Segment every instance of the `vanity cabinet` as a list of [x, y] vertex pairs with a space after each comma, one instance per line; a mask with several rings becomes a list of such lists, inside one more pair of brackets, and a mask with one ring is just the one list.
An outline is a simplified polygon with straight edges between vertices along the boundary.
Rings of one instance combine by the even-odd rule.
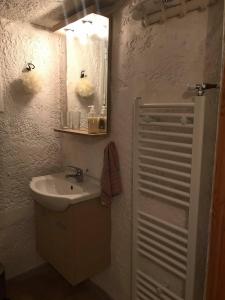
[[68, 281], [73, 285], [75, 285], [85, 280], [106, 269], [110, 264], [111, 216], [110, 208], [101, 206], [99, 199], [91, 199], [69, 207], [66, 211], [58, 212], [49, 210], [35, 203], [36, 231], [37, 252], [58, 271]]

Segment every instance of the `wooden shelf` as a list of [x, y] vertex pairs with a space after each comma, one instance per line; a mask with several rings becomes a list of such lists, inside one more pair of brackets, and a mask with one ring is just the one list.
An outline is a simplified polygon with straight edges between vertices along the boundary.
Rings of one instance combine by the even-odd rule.
[[55, 132], [67, 133], [68, 134], [78, 135], [93, 136], [105, 136], [109, 134], [107, 133], [98, 133], [94, 134], [88, 133], [88, 132], [84, 130], [80, 130], [66, 129], [54, 129]]

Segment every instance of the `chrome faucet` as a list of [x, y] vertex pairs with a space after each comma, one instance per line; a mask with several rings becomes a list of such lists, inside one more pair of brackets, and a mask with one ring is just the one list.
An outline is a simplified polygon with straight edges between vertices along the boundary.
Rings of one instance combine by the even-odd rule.
[[75, 178], [77, 182], [83, 182], [84, 178], [84, 173], [82, 169], [74, 166], [66, 166], [66, 168], [68, 168], [74, 171], [73, 172], [72, 174], [67, 174], [65, 175], [67, 179], [68, 178]]

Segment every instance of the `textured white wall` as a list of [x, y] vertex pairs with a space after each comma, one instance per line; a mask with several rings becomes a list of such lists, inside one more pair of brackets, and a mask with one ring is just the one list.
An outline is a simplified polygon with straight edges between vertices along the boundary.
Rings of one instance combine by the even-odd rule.
[[[104, 147], [109, 140], [115, 140], [119, 151], [123, 184], [123, 195], [115, 199], [112, 208], [112, 267], [95, 279], [115, 300], [130, 300], [131, 248], [131, 227], [132, 131], [132, 106], [134, 97], [141, 96], [147, 101], [180, 101], [189, 100], [185, 93], [187, 83], [195, 83], [204, 80], [217, 81], [219, 76], [222, 22], [222, 8], [218, 5], [203, 13], [195, 12], [181, 19], [173, 19], [164, 24], [144, 28], [130, 18], [129, 4], [114, 16], [112, 66], [112, 133], [109, 139], [63, 136], [63, 156], [65, 164], [70, 163], [90, 169], [90, 174], [100, 177]], [[60, 149], [60, 134], [54, 134], [52, 129], [58, 125], [60, 101], [65, 95], [65, 52], [64, 45], [58, 36], [36, 29], [24, 23], [14, 23], [0, 19], [0, 41], [0, 61], [3, 83], [5, 106], [5, 113], [0, 115], [0, 260], [6, 265], [9, 277], [15, 275], [33, 267], [41, 262], [35, 251], [34, 244], [33, 217], [32, 202], [28, 186], [31, 177], [51, 172], [57, 169], [61, 162]], [[32, 98], [21, 91], [17, 81], [27, 60], [32, 60], [40, 69], [44, 76], [44, 91]]]
[[92, 175], [100, 177], [104, 147], [109, 140], [114, 140], [117, 145], [120, 157], [123, 186], [123, 195], [116, 198], [112, 206], [112, 263], [111, 268], [96, 278], [96, 282], [104, 288], [116, 300], [130, 300], [131, 250], [131, 210], [132, 196], [131, 192], [132, 172], [132, 107], [135, 97], [142, 96], [146, 102], [164, 101], [190, 101], [190, 96], [186, 91], [188, 83], [196, 83], [209, 80], [217, 82], [219, 78], [221, 59], [221, 48], [223, 1], [221, 0], [217, 5], [204, 12], [194, 12], [189, 14], [184, 18], [178, 18], [172, 19], [164, 24], [157, 24], [144, 29], [140, 23], [133, 21], [130, 15], [129, 3], [113, 17], [113, 25], [112, 74], [112, 115], [111, 126], [112, 132], [110, 138], [105, 140], [100, 138], [76, 137], [64, 136], [63, 143], [64, 162], [85, 168], [89, 168]]
[[[61, 103], [61, 99], [65, 98], [65, 72], [64, 63], [65, 53], [64, 44], [59, 36], [34, 28], [30, 25], [18, 22], [14, 23], [5, 19], [0, 19], [0, 34], [1, 38], [0, 45], [0, 61], [5, 109], [5, 113], [0, 114], [0, 261], [6, 266], [7, 276], [14, 276], [38, 265], [41, 261], [35, 250], [35, 243], [33, 209], [32, 198], [29, 189], [29, 182], [31, 177], [52, 172], [58, 169], [61, 164], [60, 141], [53, 132], [53, 128], [58, 126]], [[33, 96], [24, 92], [19, 81], [24, 64], [31, 61], [35, 63], [37, 71], [43, 79], [43, 90], [38, 94]]]

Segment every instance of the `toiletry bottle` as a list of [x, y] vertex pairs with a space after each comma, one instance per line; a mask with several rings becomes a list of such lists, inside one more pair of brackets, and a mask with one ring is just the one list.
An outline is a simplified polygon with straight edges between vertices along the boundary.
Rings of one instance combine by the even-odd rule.
[[90, 107], [89, 105], [90, 111], [88, 115], [88, 133], [93, 134], [95, 134], [99, 132], [98, 125], [98, 118], [97, 118], [94, 106], [95, 105], [91, 105]]
[[107, 131], [107, 109], [105, 105], [103, 105], [100, 113], [98, 125], [99, 131], [101, 133], [106, 133]]

